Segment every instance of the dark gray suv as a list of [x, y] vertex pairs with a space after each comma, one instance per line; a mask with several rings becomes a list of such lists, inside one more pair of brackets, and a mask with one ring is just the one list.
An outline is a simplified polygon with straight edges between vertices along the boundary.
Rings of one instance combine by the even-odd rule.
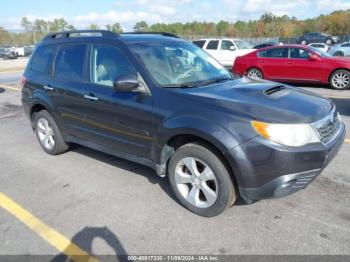
[[180, 203], [190, 210], [202, 216], [216, 216], [235, 203], [238, 197], [249, 203], [265, 198], [285, 196], [304, 188], [319, 174], [337, 153], [344, 139], [345, 129], [333, 103], [329, 100], [304, 90], [268, 81], [244, 78], [235, 78], [214, 59], [198, 47], [173, 35], [164, 33], [117, 34], [107, 31], [71, 31], [48, 35], [36, 48], [22, 78], [22, 102], [40, 144], [47, 153], [54, 155], [67, 151], [72, 142], [137, 162], [154, 168], [159, 176], [168, 176], [173, 191]]

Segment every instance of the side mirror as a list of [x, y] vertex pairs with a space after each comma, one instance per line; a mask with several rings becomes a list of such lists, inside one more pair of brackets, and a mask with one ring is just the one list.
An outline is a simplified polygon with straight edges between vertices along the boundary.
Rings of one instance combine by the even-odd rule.
[[123, 75], [118, 78], [113, 84], [115, 91], [120, 92], [133, 92], [137, 91], [140, 85], [137, 75], [129, 74], [131, 75]]
[[310, 54], [309, 57], [310, 60], [313, 61], [319, 61], [320, 60], [318, 56], [315, 54]]

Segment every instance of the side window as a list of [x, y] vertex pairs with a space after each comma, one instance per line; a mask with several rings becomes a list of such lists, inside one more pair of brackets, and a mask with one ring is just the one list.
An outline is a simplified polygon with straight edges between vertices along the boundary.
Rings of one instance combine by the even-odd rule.
[[217, 50], [218, 48], [219, 40], [213, 40], [209, 41], [209, 42], [206, 48], [208, 50]]
[[271, 58], [287, 58], [287, 49], [285, 48], [274, 48], [272, 49], [268, 49], [266, 53], [266, 57]]
[[263, 50], [265, 51], [259, 51], [257, 54], [258, 57], [267, 57], [267, 50]]
[[221, 50], [234, 50], [235, 48], [233, 43], [231, 42], [233, 41], [223, 40], [222, 39], [221, 46]]
[[48, 74], [51, 66], [51, 63], [55, 53], [56, 47], [51, 45], [47, 45], [49, 46], [38, 46], [36, 49], [31, 62], [31, 68], [39, 72], [46, 74]]
[[118, 79], [120, 76], [133, 74], [137, 74], [137, 73], [134, 67], [129, 61], [125, 55], [116, 47], [111, 46], [107, 45], [94, 45], [92, 49], [91, 63], [92, 67], [91, 69], [92, 81], [94, 83], [110, 87], [114, 87], [113, 86], [114, 81]]
[[83, 81], [84, 77], [84, 59], [85, 55], [86, 45], [79, 44], [81, 45], [70, 45], [62, 46], [58, 52], [56, 59], [54, 73], [55, 77], [60, 78], [76, 81]]
[[307, 50], [299, 48], [290, 48], [290, 58], [297, 59], [308, 59], [309, 57], [309, 52]]
[[193, 44], [197, 45], [198, 47], [203, 48], [204, 44], [205, 44], [205, 40], [195, 40], [197, 41], [193, 41]]
[[345, 44], [340, 45], [343, 47], [350, 47], [350, 43], [347, 43]]

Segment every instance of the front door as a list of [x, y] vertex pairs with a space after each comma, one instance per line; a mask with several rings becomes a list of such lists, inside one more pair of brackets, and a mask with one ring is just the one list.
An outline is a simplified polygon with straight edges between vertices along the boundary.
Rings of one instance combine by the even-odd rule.
[[144, 94], [133, 92], [118, 92], [112, 87], [115, 80], [124, 75], [138, 74], [136, 70], [124, 53], [118, 46], [105, 44], [95, 44], [91, 46], [90, 55], [90, 82], [87, 88], [85, 98], [89, 100], [86, 112], [86, 121], [89, 127], [90, 136], [89, 140], [95, 143], [112, 149], [139, 156], [149, 158], [154, 130], [152, 110], [152, 96], [149, 94]]

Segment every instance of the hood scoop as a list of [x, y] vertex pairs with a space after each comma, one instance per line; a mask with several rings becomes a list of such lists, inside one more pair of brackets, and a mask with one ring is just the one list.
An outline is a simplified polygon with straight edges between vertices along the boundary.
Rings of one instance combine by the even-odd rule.
[[286, 87], [287, 86], [280, 85], [279, 86], [275, 86], [266, 90], [265, 89], [265, 94], [271, 97], [272, 98], [277, 99], [287, 95], [291, 93], [292, 91], [291, 89]]

